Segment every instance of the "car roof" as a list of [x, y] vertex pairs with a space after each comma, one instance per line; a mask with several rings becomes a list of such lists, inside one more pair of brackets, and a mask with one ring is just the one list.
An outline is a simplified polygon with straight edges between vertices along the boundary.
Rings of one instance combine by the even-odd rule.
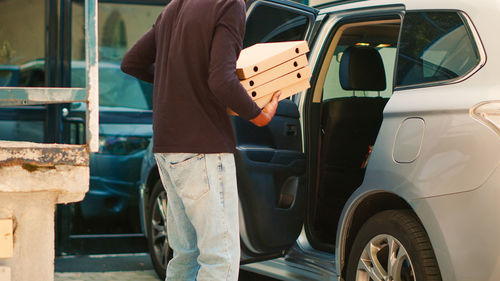
[[368, 7], [386, 5], [404, 5], [407, 10], [418, 10], [423, 9], [427, 10], [431, 9], [436, 10], [461, 10], [467, 12], [485, 11], [491, 8], [497, 11], [499, 10], [500, 6], [496, 0], [481, 0], [481, 6], [475, 1], [438, 0], [336, 0], [313, 6], [321, 11], [319, 13], [326, 13], [335, 11], [352, 9], [364, 7]]

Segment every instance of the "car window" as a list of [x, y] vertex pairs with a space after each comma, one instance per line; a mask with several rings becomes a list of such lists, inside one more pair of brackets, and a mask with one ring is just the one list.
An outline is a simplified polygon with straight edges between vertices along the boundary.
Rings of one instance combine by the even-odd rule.
[[[347, 24], [339, 28], [337, 32], [341, 32], [337, 46], [333, 45], [329, 48], [334, 48], [333, 55], [324, 61], [328, 64], [328, 68], [323, 86], [322, 100], [327, 100], [337, 98], [357, 96], [368, 97], [381, 97], [388, 98], [392, 95], [393, 89], [394, 66], [395, 66], [397, 47], [397, 40], [400, 28], [399, 20], [390, 20], [385, 22], [379, 23], [372, 22], [360, 23], [353, 25]], [[351, 46], [370, 46], [377, 50], [382, 60], [384, 68], [386, 80], [386, 89], [382, 91], [360, 91], [344, 90], [341, 85], [339, 76], [341, 59], [345, 49]]]
[[376, 91], [368, 91], [354, 92], [351, 90], [344, 90], [341, 85], [339, 78], [340, 61], [343, 51], [349, 46], [338, 46], [335, 51], [334, 56], [330, 63], [324, 85], [323, 100], [345, 97], [356, 96], [374, 97], [378, 96], [385, 97], [390, 97], [392, 93], [393, 72], [396, 54], [396, 49], [394, 46], [390, 47], [377, 48], [378, 51], [383, 61], [387, 81], [386, 82], [387, 88], [383, 91], [378, 92]]
[[247, 20], [246, 31], [243, 46], [245, 48], [258, 43], [272, 42], [291, 41], [304, 40], [309, 24], [309, 19], [307, 16], [296, 11], [288, 10], [283, 9], [274, 5], [270, 5], [265, 3], [259, 3], [251, 12], [251, 13]]
[[[122, 107], [146, 110], [152, 109], [151, 105], [152, 95], [152, 86], [142, 85], [141, 81], [122, 72], [119, 63], [101, 63], [99, 69], [99, 106], [118, 107]], [[85, 84], [85, 74], [83, 62], [80, 62], [81, 67], [72, 69], [71, 76], [71, 82], [74, 87], [83, 87]], [[73, 64], [77, 64], [75, 61]]]
[[12, 120], [0, 120], [0, 140], [15, 141], [25, 141], [41, 143], [44, 141], [44, 121], [34, 121]]
[[458, 12], [408, 12], [404, 19], [401, 35], [397, 69], [396, 86], [405, 86], [433, 82], [443, 81], [457, 78], [466, 74], [477, 66], [480, 61], [480, 56], [473, 38], [468, 27], [462, 17]]

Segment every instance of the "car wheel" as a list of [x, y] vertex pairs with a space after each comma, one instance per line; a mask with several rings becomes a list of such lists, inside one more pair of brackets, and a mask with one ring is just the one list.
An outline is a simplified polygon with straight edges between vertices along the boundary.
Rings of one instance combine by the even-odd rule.
[[153, 266], [159, 277], [163, 280], [165, 279], [167, 262], [173, 257], [173, 252], [169, 245], [167, 237], [167, 227], [166, 223], [167, 219], [166, 213], [167, 209], [167, 199], [166, 192], [160, 180], [154, 185], [149, 204], [148, 220], [148, 238], [147, 242]]
[[406, 210], [389, 210], [377, 214], [370, 218], [362, 227], [355, 238], [348, 262], [346, 276], [347, 281], [435, 281], [441, 280], [439, 268], [433, 250], [426, 232], [414, 214]]

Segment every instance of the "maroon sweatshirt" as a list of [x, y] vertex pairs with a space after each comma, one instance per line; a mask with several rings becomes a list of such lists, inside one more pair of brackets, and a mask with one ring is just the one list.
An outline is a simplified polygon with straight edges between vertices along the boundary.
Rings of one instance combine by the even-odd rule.
[[260, 113], [260, 109], [250, 98], [240, 83], [235, 73], [236, 61], [241, 50], [245, 29], [245, 4], [243, 0], [173, 0], [164, 9], [151, 29], [139, 39], [137, 43], [125, 54], [121, 65], [122, 71], [140, 79], [154, 84], [153, 111], [154, 153], [178, 152], [193, 153], [210, 153], [235, 152], [235, 137], [226, 108], [228, 107], [247, 120], [254, 118]]

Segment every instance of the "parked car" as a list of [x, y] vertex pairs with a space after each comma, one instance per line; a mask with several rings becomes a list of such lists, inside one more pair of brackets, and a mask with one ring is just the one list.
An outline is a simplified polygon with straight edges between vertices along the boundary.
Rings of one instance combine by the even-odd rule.
[[[74, 222], [75, 231], [82, 233], [140, 233], [140, 224], [138, 214], [138, 189], [141, 163], [146, 149], [152, 137], [152, 117], [151, 113], [152, 97], [152, 85], [125, 74], [120, 69], [120, 62], [99, 62], [99, 69], [99, 152], [90, 154], [90, 188], [83, 201], [76, 204], [79, 221]], [[85, 85], [85, 65], [83, 61], [72, 62], [72, 85], [76, 87]], [[73, 119], [78, 118], [84, 119], [86, 107], [85, 103], [73, 103], [67, 118]]]
[[[257, 0], [248, 8], [245, 47], [260, 42], [308, 40], [311, 48], [309, 59], [313, 72], [310, 89], [280, 103], [275, 117], [267, 127], [259, 128], [237, 117], [232, 117], [237, 143], [236, 161], [240, 204], [240, 229], [243, 254], [242, 268], [283, 280], [447, 280], [451, 281], [498, 280], [500, 274], [499, 253], [500, 221], [497, 217], [500, 194], [500, 84], [497, 77], [500, 64], [500, 41], [494, 27], [500, 8], [496, 1], [486, 0], [479, 4], [469, 1], [436, 0], [432, 1], [408, 0], [337, 1], [313, 8], [282, 0]], [[158, 274], [164, 276], [166, 263], [171, 256], [166, 235], [165, 215], [167, 200], [150, 147], [143, 161], [140, 192], [142, 220], [148, 239], [152, 261]]]

